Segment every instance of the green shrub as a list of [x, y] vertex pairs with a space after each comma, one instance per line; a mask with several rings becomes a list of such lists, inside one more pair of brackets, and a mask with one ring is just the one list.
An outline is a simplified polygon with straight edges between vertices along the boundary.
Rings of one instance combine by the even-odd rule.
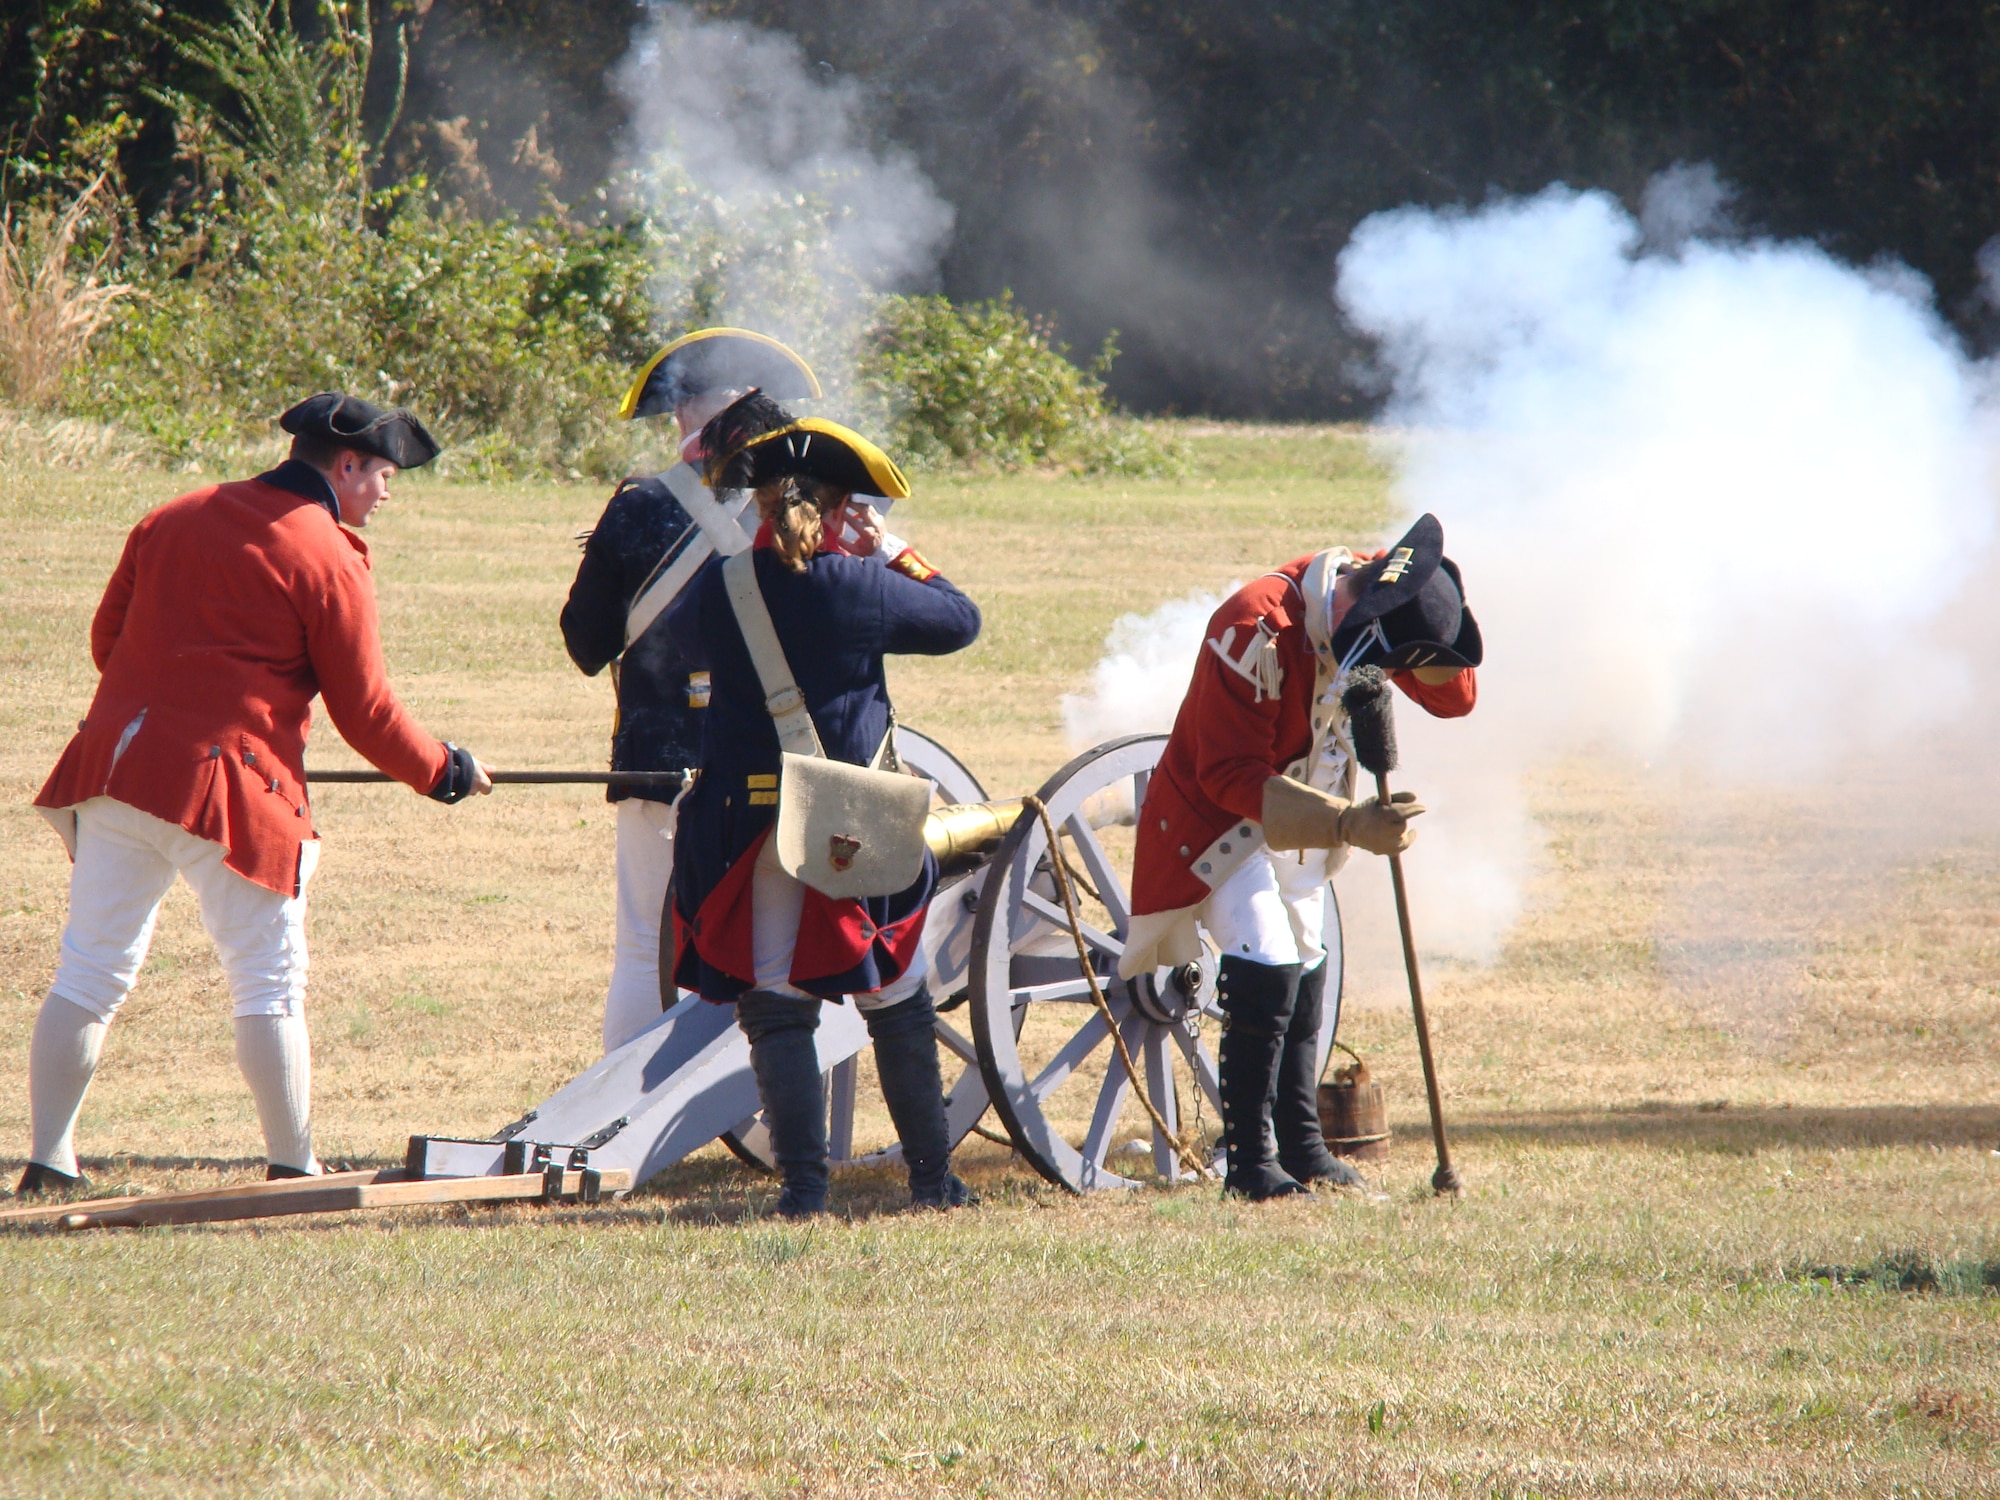
[[190, 267], [157, 250], [129, 280], [140, 290], [71, 389], [71, 407], [143, 430], [171, 453], [222, 442], [314, 389], [340, 388], [375, 400], [409, 402], [451, 443], [456, 467], [508, 473], [527, 468], [618, 468], [614, 453], [597, 462], [620, 389], [648, 347], [650, 254], [639, 226], [582, 233], [548, 221], [487, 223], [406, 194], [380, 228], [352, 228], [333, 214], [249, 194], [206, 225], [210, 247]]
[[918, 467], [981, 462], [1005, 468], [1057, 462], [1084, 471], [1147, 473], [1177, 470], [1183, 460], [1148, 429], [1115, 412], [1106, 400], [1102, 378], [1117, 354], [1111, 338], [1087, 371], [1070, 362], [1049, 325], [1020, 311], [1009, 294], [988, 302], [956, 305], [940, 295], [884, 298], [859, 365], [862, 386], [886, 411], [892, 449]]
[[622, 470], [651, 433], [613, 430], [615, 402], [632, 368], [652, 350], [653, 305], [646, 291], [663, 249], [643, 223], [586, 229], [556, 218], [482, 220], [438, 199], [421, 180], [389, 192], [371, 191], [357, 99], [367, 64], [365, 47], [330, 6], [328, 37], [310, 45], [294, 35], [284, 10], [238, 4], [227, 27], [192, 27], [183, 54], [208, 68], [239, 102], [240, 121], [224, 120], [185, 94], [163, 94], [181, 116], [183, 150], [202, 187], [193, 206], [150, 226], [120, 273], [136, 292], [67, 391], [69, 408], [141, 431], [174, 457], [264, 434], [284, 406], [318, 389], [413, 405], [447, 444], [446, 467], [492, 475], [551, 468], [601, 476]]
[[[170, 214], [122, 236], [118, 279], [131, 290], [63, 390], [68, 411], [136, 433], [173, 460], [236, 463], [246, 447], [271, 444], [274, 417], [305, 394], [329, 388], [415, 408], [445, 444], [441, 471], [496, 477], [535, 471], [605, 478], [670, 461], [665, 425], [616, 421], [617, 395], [670, 326], [707, 323], [743, 298], [797, 335], [801, 350], [832, 377], [845, 374], [866, 298], [827, 279], [827, 206], [803, 198], [731, 215], [656, 163], [653, 217], [589, 228], [556, 211], [534, 220], [481, 218], [415, 180], [384, 192], [370, 186], [379, 143], [368, 140], [359, 106], [369, 67], [368, 29], [325, 0], [319, 41], [301, 39], [280, 0], [236, 0], [223, 26], [186, 22], [177, 48], [231, 100], [227, 114], [181, 91], [154, 92], [175, 114], [194, 192]], [[1117, 351], [1109, 339], [1089, 370], [1072, 364], [1051, 330], [1003, 298], [959, 307], [940, 297], [890, 297], [874, 302], [853, 384], [835, 378], [831, 409], [854, 412], [915, 466], [1058, 464], [1081, 472], [1160, 473], [1182, 466], [1177, 452], [1107, 403], [1102, 379]]]

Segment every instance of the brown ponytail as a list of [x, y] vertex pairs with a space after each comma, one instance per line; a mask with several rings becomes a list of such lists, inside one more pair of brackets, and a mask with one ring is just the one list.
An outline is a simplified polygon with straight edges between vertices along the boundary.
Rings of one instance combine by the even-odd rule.
[[753, 491], [761, 518], [772, 526], [773, 549], [783, 566], [794, 573], [805, 573], [810, 558], [819, 550], [824, 534], [824, 516], [847, 500], [847, 494], [808, 480], [789, 477]]

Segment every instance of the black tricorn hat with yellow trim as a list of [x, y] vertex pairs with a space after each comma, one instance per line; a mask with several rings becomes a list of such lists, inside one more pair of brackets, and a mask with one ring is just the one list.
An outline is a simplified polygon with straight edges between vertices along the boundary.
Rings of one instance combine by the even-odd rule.
[[[1384, 554], [1357, 571], [1358, 595], [1331, 641], [1334, 658], [1348, 665], [1376, 665], [1391, 670], [1428, 666], [1477, 667], [1483, 659], [1483, 641], [1477, 623], [1465, 603], [1461, 575], [1455, 562], [1444, 556], [1442, 526], [1434, 515], [1426, 513]], [[1362, 647], [1351, 663], [1347, 657]]]
[[789, 477], [807, 477], [850, 493], [901, 499], [910, 495], [907, 479], [886, 453], [858, 432], [826, 419], [807, 418], [750, 440], [711, 468], [708, 480], [714, 488], [756, 488]]
[[418, 468], [434, 459], [442, 448], [411, 411], [401, 407], [389, 408], [338, 392], [320, 392], [294, 405], [278, 418], [282, 431], [378, 457], [403, 470]]
[[759, 389], [777, 401], [821, 397], [821, 386], [803, 358], [779, 341], [748, 330], [722, 327], [697, 330], [677, 339], [658, 352], [639, 373], [620, 402], [619, 416], [628, 419], [668, 414], [691, 397], [714, 391]]

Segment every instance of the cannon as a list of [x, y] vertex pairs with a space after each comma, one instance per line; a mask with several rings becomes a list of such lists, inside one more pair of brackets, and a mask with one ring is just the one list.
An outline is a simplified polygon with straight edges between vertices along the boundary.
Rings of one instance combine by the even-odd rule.
[[[1191, 1163], [1213, 1160], [1204, 1124], [1221, 1121], [1215, 1059], [1217, 956], [1121, 981], [1116, 968], [1129, 922], [1133, 824], [1167, 737], [1146, 734], [1116, 739], [1077, 755], [1034, 794], [1048, 817], [1023, 815], [1023, 802], [991, 803], [976, 777], [939, 742], [899, 725], [895, 749], [906, 767], [931, 781], [937, 806], [956, 810], [961, 838], [933, 900], [925, 934], [941, 1047], [963, 1066], [947, 1090], [947, 1116], [955, 1146], [991, 1112], [1022, 1159], [1047, 1180], [1077, 1194], [1188, 1178]], [[488, 1137], [412, 1136], [405, 1167], [416, 1179], [510, 1174], [557, 1168], [627, 1173], [636, 1185], [716, 1139], [753, 1166], [770, 1167], [746, 1042], [730, 1009], [687, 996], [638, 1036], [595, 1063], [546, 1101]], [[829, 1079], [830, 1142], [837, 1167], [897, 1161], [896, 1145], [855, 1141], [856, 1073], [868, 1033], [854, 1006], [825, 1006], [816, 1042]], [[1320, 1050], [1323, 1061], [1338, 1021], [1342, 960], [1338, 903], [1330, 884], [1325, 891], [1329, 972]], [[1113, 1040], [1114, 1029], [1142, 1077], [1150, 1139], [1120, 1144], [1134, 1082]], [[1061, 902], [1064, 876], [1079, 905], [1075, 933]]]

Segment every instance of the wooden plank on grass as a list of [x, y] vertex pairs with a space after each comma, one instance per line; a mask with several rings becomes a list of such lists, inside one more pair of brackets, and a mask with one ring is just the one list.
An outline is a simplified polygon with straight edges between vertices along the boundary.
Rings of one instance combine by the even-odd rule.
[[[236, 1187], [49, 1205], [0, 1213], [0, 1227], [51, 1223], [70, 1229], [189, 1224], [379, 1208], [536, 1199], [544, 1197], [547, 1183], [542, 1172], [493, 1177], [410, 1180], [400, 1168], [240, 1185]], [[631, 1188], [631, 1171], [617, 1168], [600, 1173], [601, 1192], [620, 1195]], [[563, 1197], [574, 1198], [581, 1192], [583, 1173], [566, 1169], [562, 1184]]]
[[[283, 1185], [292, 1191], [268, 1193], [162, 1195], [106, 1211], [74, 1211], [57, 1221], [66, 1229], [100, 1228], [203, 1223], [380, 1208], [541, 1199], [546, 1193], [546, 1178], [539, 1172], [507, 1176], [407, 1181], [397, 1170], [373, 1174], [342, 1174], [348, 1180], [304, 1179]], [[630, 1190], [630, 1171], [620, 1170], [601, 1173], [601, 1189], [612, 1194]], [[581, 1190], [583, 1172], [569, 1169], [563, 1173], [562, 1195], [573, 1199]]]
[[101, 1199], [68, 1200], [0, 1211], [0, 1228], [56, 1223], [78, 1213], [98, 1214], [120, 1210], [141, 1203], [174, 1201], [198, 1197], [204, 1200], [224, 1200], [247, 1196], [266, 1198], [292, 1192], [316, 1190], [328, 1184], [351, 1182], [385, 1182], [402, 1180], [406, 1174], [400, 1168], [368, 1170], [311, 1177], [246, 1183], [224, 1188], [186, 1190], [162, 1194], [139, 1194]]

